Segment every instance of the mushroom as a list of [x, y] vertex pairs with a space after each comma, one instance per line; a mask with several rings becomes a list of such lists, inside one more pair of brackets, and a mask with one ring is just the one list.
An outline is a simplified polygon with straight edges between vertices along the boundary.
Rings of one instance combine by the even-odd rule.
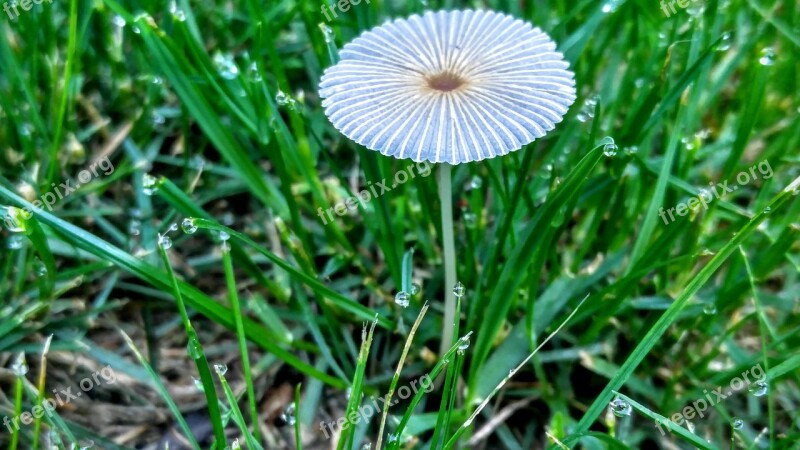
[[339, 62], [325, 70], [320, 83], [320, 93], [326, 115], [337, 130], [360, 145], [388, 156], [422, 162], [438, 163], [438, 189], [441, 203], [442, 235], [445, 269], [445, 308], [442, 353], [453, 343], [452, 328], [455, 317], [455, 293], [451, 292], [456, 283], [455, 249], [453, 233], [451, 166], [508, 154], [543, 136], [561, 121], [576, 97], [574, 75], [548, 35], [524, 21], [502, 13], [484, 10], [431, 11], [391, 21], [365, 32], [342, 48]]

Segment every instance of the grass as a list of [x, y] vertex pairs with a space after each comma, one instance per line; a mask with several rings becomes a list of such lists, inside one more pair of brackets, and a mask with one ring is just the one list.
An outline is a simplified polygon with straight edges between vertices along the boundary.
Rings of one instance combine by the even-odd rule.
[[[0, 24], [0, 216], [21, 217], [14, 228], [0, 222], [0, 415], [10, 419], [0, 430], [0, 445], [12, 449], [82, 447], [224, 449], [418, 448], [557, 449], [693, 448], [797, 449], [800, 441], [800, 242], [800, 96], [800, 17], [796, 1], [706, 0], [666, 17], [653, 0], [439, 1], [362, 2], [326, 22], [318, 3], [298, 0], [228, 2], [72, 0], [38, 5]], [[456, 271], [466, 295], [457, 298], [454, 343], [442, 351], [446, 278], [437, 176], [418, 176], [325, 225], [317, 214], [409, 166], [355, 145], [329, 125], [316, 90], [322, 71], [337, 60], [339, 47], [383, 20], [433, 8], [485, 7], [510, 13], [542, 28], [556, 41], [575, 71], [579, 98], [555, 132], [506, 157], [451, 168]], [[718, 388], [732, 393], [663, 435], [655, 423], [674, 417]], [[68, 386], [82, 395], [25, 424], [21, 419]], [[764, 396], [754, 384], [734, 390], [731, 383], [756, 366], [766, 375]], [[80, 381], [108, 364], [116, 378], [81, 391]], [[684, 215], [666, 212], [716, 189], [721, 195]], [[29, 220], [19, 213], [52, 192], [52, 208], [33, 209]], [[84, 180], [80, 174], [105, 157], [112, 166]], [[409, 388], [425, 374], [435, 381], [432, 390]], [[408, 308], [393, 302], [398, 291], [410, 293]], [[81, 186], [67, 195], [60, 186], [69, 180]], [[341, 421], [327, 432], [319, 424]]]

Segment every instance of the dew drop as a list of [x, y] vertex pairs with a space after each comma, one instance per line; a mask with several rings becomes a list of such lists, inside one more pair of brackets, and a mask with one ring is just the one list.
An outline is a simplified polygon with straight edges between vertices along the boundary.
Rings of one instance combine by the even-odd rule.
[[769, 386], [766, 380], [759, 380], [749, 386], [748, 391], [754, 396], [759, 397], [763, 396], [767, 394], [769, 389]]
[[231, 446], [231, 450], [241, 450], [241, 446], [240, 442], [238, 438], [236, 438], [233, 442]]
[[725, 32], [727, 33], [724, 33], [719, 43], [716, 47], [716, 50], [720, 52], [728, 51], [730, 49], [731, 45], [731, 35], [729, 32]]
[[195, 225], [195, 221], [194, 218], [185, 218], [181, 223], [181, 228], [184, 233], [189, 234], [193, 234], [197, 231], [198, 227]]
[[397, 434], [393, 434], [391, 432], [388, 436], [388, 443], [393, 443], [397, 441], [398, 439], [398, 438]]
[[412, 283], [410, 287], [410, 291], [411, 295], [414, 295], [418, 294], [420, 290], [420, 286], [416, 283]]
[[470, 182], [470, 188], [473, 189], [478, 189], [482, 187], [483, 182], [481, 177], [476, 175], [477, 176], [472, 177], [471, 181]]
[[25, 216], [26, 213], [22, 210], [16, 207], [8, 207], [7, 213], [4, 219], [5, 225], [8, 230], [13, 233], [27, 233], [28, 229], [27, 231]]
[[704, 314], [709, 315], [714, 315], [717, 313], [717, 309], [715, 304], [714, 303], [710, 303], [710, 304], [705, 305], [703, 309]]
[[117, 15], [115, 15], [112, 19], [112, 24], [118, 28], [122, 28], [126, 26], [126, 21], [121, 16]]
[[37, 276], [40, 277], [47, 275], [47, 269], [45, 265], [40, 259], [36, 258], [33, 264], [34, 270]]
[[453, 294], [457, 297], [459, 298], [464, 296], [465, 292], [465, 287], [459, 280], [453, 288]]
[[8, 239], [7, 248], [11, 250], [17, 250], [22, 249], [25, 243], [25, 238], [21, 235], [17, 234], [15, 235], [11, 235]]
[[369, 443], [365, 443], [361, 448], [361, 450], [371, 450], [372, 448], [372, 444], [368, 442]]
[[285, 106], [294, 111], [296, 102], [291, 96], [280, 90], [279, 90], [275, 97], [276, 103], [280, 106]]
[[627, 402], [619, 398], [615, 398], [609, 405], [611, 409], [613, 414], [617, 417], [631, 416], [632, 411], [632, 406]]
[[228, 369], [226, 364], [215, 364], [214, 367], [215, 370], [219, 376], [224, 376], [227, 372]]
[[224, 231], [219, 231], [218, 236], [219, 239], [224, 242], [224, 241], [228, 241], [230, 238], [230, 234]]
[[763, 211], [764, 214], [770, 214], [772, 210], [771, 207], [766, 207]]
[[692, 433], [695, 433], [695, 425], [687, 420], [686, 423], [688, 431]]
[[166, 234], [164, 235], [159, 234], [158, 241], [158, 245], [165, 250], [169, 250], [172, 247], [173, 243], [171, 239]]
[[462, 355], [464, 355], [467, 349], [469, 348], [470, 344], [470, 340], [469, 336], [464, 336], [466, 337], [461, 338], [457, 350], [457, 354]]
[[218, 52], [214, 56], [213, 61], [221, 77], [227, 80], [232, 80], [237, 78], [239, 74], [239, 69], [234, 60], [232, 55], [228, 54], [223, 55], [223, 54]]
[[608, 136], [603, 139], [602, 143], [603, 147], [603, 152], [606, 157], [612, 157], [616, 155], [618, 148], [613, 138]]
[[394, 300], [397, 305], [404, 308], [408, 307], [410, 303], [409, 297], [410, 297], [408, 293], [404, 291], [399, 291], [395, 296]]
[[248, 72], [249, 72], [250, 80], [253, 82], [261, 82], [263, 78], [262, 77], [258, 70], [257, 65], [254, 61], [249, 67]]
[[768, 47], [761, 50], [761, 56], [759, 60], [759, 63], [764, 66], [772, 66], [774, 63], [775, 53], [773, 49]]
[[161, 114], [157, 112], [153, 112], [151, 116], [153, 124], [157, 127], [161, 126], [162, 125], [166, 122], [166, 118]]
[[192, 377], [195, 387], [201, 392], [205, 392], [205, 388], [201, 380], [197, 378]]
[[467, 211], [465, 210], [462, 214], [462, 218], [466, 227], [471, 229], [475, 227], [477, 223], [477, 215], [471, 211]]
[[129, 224], [128, 229], [128, 233], [133, 236], [139, 236], [141, 233], [142, 222], [140, 220], [136, 219], [132, 219]]
[[146, 172], [143, 176], [143, 193], [148, 196], [152, 196], [158, 189], [158, 182], [157, 178]]
[[575, 117], [581, 122], [586, 122], [594, 118], [595, 109], [599, 98], [595, 95], [587, 99], [586, 100], [578, 115]]
[[176, 2], [173, 0], [170, 4], [169, 10], [175, 20], [179, 22], [184, 22], [186, 19], [185, 13], [182, 9], [178, 8]]
[[732, 425], [733, 429], [737, 430], [741, 430], [744, 426], [744, 422], [743, 420], [738, 418], [734, 418], [732, 422]]
[[12, 365], [11, 369], [17, 377], [24, 377], [28, 372], [28, 366], [25, 360], [23, 353], [20, 353]]
[[198, 343], [194, 339], [190, 339], [187, 345], [187, 354], [194, 360], [200, 359], [202, 355], [201, 349]]
[[294, 404], [292, 403], [287, 406], [284, 410], [281, 415], [281, 419], [287, 424], [291, 426], [295, 424], [296, 421]]
[[319, 27], [323, 34], [325, 42], [327, 43], [331, 43], [334, 41], [334, 37], [335, 37], [333, 29], [325, 24], [320, 24]]
[[[143, 21], [148, 23], [152, 22], [152, 17], [148, 14], [143, 12], [136, 15], [133, 20], [134, 24], [136, 24]], [[131, 28], [135, 34], [141, 34], [141, 29], [137, 26], [139, 25], [135, 25]]]

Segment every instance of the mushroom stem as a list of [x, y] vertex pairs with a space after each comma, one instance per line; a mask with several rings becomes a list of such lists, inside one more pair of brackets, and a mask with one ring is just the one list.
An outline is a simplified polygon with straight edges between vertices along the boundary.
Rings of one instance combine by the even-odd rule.
[[453, 329], [455, 317], [455, 296], [452, 290], [456, 283], [455, 248], [453, 230], [452, 194], [451, 181], [451, 165], [443, 162], [438, 169], [438, 191], [441, 205], [442, 241], [444, 256], [445, 271], [444, 292], [444, 314], [443, 329], [440, 354], [444, 354], [451, 347], [453, 340]]

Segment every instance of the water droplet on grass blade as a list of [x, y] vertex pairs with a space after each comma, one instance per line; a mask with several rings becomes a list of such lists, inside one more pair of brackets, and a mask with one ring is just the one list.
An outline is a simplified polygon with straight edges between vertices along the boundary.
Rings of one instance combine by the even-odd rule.
[[169, 10], [175, 20], [182, 22], [186, 20], [185, 12], [182, 9], [178, 8], [176, 2], [173, 0], [174, 1], [170, 2]]
[[618, 148], [616, 144], [607, 144], [606, 146], [605, 144], [603, 151], [604, 155], [608, 157], [612, 157], [616, 155], [617, 153]]
[[25, 360], [23, 353], [20, 353], [12, 365], [11, 369], [17, 377], [24, 377], [28, 372], [28, 366]]
[[112, 24], [117, 27], [121, 28], [125, 27], [126, 23], [126, 21], [120, 16], [119, 15], [115, 15], [112, 19]]
[[7, 248], [11, 250], [18, 250], [24, 247], [25, 242], [25, 238], [21, 235], [17, 234], [18, 235], [11, 235], [8, 239], [7, 244]]
[[414, 295], [418, 294], [420, 290], [420, 286], [416, 283], [412, 283], [410, 287], [410, 291], [411, 295]]
[[709, 315], [714, 315], [717, 313], [717, 309], [715, 304], [712, 303], [705, 306], [704, 306], [703, 310], [704, 314]]
[[205, 388], [202, 382], [202, 380], [192, 377], [195, 387], [201, 392], [205, 392]]
[[477, 223], [477, 215], [471, 211], [465, 210], [464, 212], [463, 210], [462, 218], [466, 227], [471, 229], [475, 227]]
[[766, 380], [759, 380], [749, 386], [748, 391], [754, 396], [759, 397], [763, 396], [767, 394], [769, 389], [769, 386]]
[[227, 369], [228, 371], [227, 365], [223, 364], [216, 364], [215, 363], [214, 368], [218, 375], [223, 376], [227, 373]]
[[128, 228], [128, 233], [133, 236], [139, 236], [141, 233], [141, 228], [142, 224], [140, 220], [136, 219], [134, 219], [130, 221]]
[[261, 82], [262, 78], [258, 70], [257, 65], [254, 61], [249, 67], [249, 74], [251, 81], [256, 82]]
[[632, 407], [629, 403], [624, 400], [620, 398], [616, 398], [609, 405], [613, 414], [617, 417], [631, 416], [632, 411]]
[[281, 419], [287, 424], [291, 426], [295, 424], [296, 421], [294, 404], [289, 404], [284, 410], [281, 415]]
[[229, 54], [224, 55], [221, 53], [215, 53], [213, 60], [215, 65], [221, 77], [227, 80], [232, 80], [237, 78], [239, 74], [239, 69], [234, 60], [233, 56]]
[[328, 43], [332, 43], [334, 40], [335, 36], [334, 32], [331, 27], [321, 23], [319, 27], [323, 34], [325, 42]]
[[148, 173], [143, 175], [143, 193], [148, 196], [152, 196], [158, 189], [158, 182], [157, 178]]
[[453, 288], [453, 294], [457, 297], [459, 298], [464, 296], [465, 292], [465, 287], [459, 280]]
[[195, 224], [195, 220], [192, 218], [186, 218], [182, 221], [181, 226], [181, 228], [184, 233], [189, 234], [193, 234], [197, 231], [198, 227]]
[[201, 349], [198, 343], [194, 339], [190, 339], [187, 345], [187, 355], [194, 360], [200, 359], [202, 355]]
[[388, 436], [388, 443], [393, 443], [397, 441], [398, 439], [398, 438], [397, 434], [393, 434], [391, 432]]
[[461, 338], [457, 350], [457, 354], [462, 355], [464, 355], [467, 349], [469, 348], [470, 344], [470, 340], [469, 336], [464, 336], [466, 337]]
[[410, 297], [408, 293], [404, 291], [399, 291], [396, 295], [394, 300], [397, 305], [404, 308], [408, 307], [410, 303], [409, 297], [410, 299]]
[[470, 188], [473, 189], [478, 189], [482, 187], [482, 179], [481, 177], [476, 175], [471, 179], [470, 184]]
[[732, 422], [732, 425], [733, 429], [737, 430], [741, 430], [744, 426], [744, 422], [743, 420], [738, 418], [734, 418]]
[[761, 56], [759, 60], [759, 63], [764, 66], [772, 66], [774, 63], [775, 53], [773, 49], [768, 47], [761, 50]]
[[34, 270], [37, 276], [40, 277], [47, 275], [47, 269], [43, 262], [40, 259], [36, 258], [33, 264]]
[[172, 247], [173, 243], [170, 237], [166, 235], [160, 235], [159, 233], [158, 241], [158, 245], [165, 250], [168, 250]]

